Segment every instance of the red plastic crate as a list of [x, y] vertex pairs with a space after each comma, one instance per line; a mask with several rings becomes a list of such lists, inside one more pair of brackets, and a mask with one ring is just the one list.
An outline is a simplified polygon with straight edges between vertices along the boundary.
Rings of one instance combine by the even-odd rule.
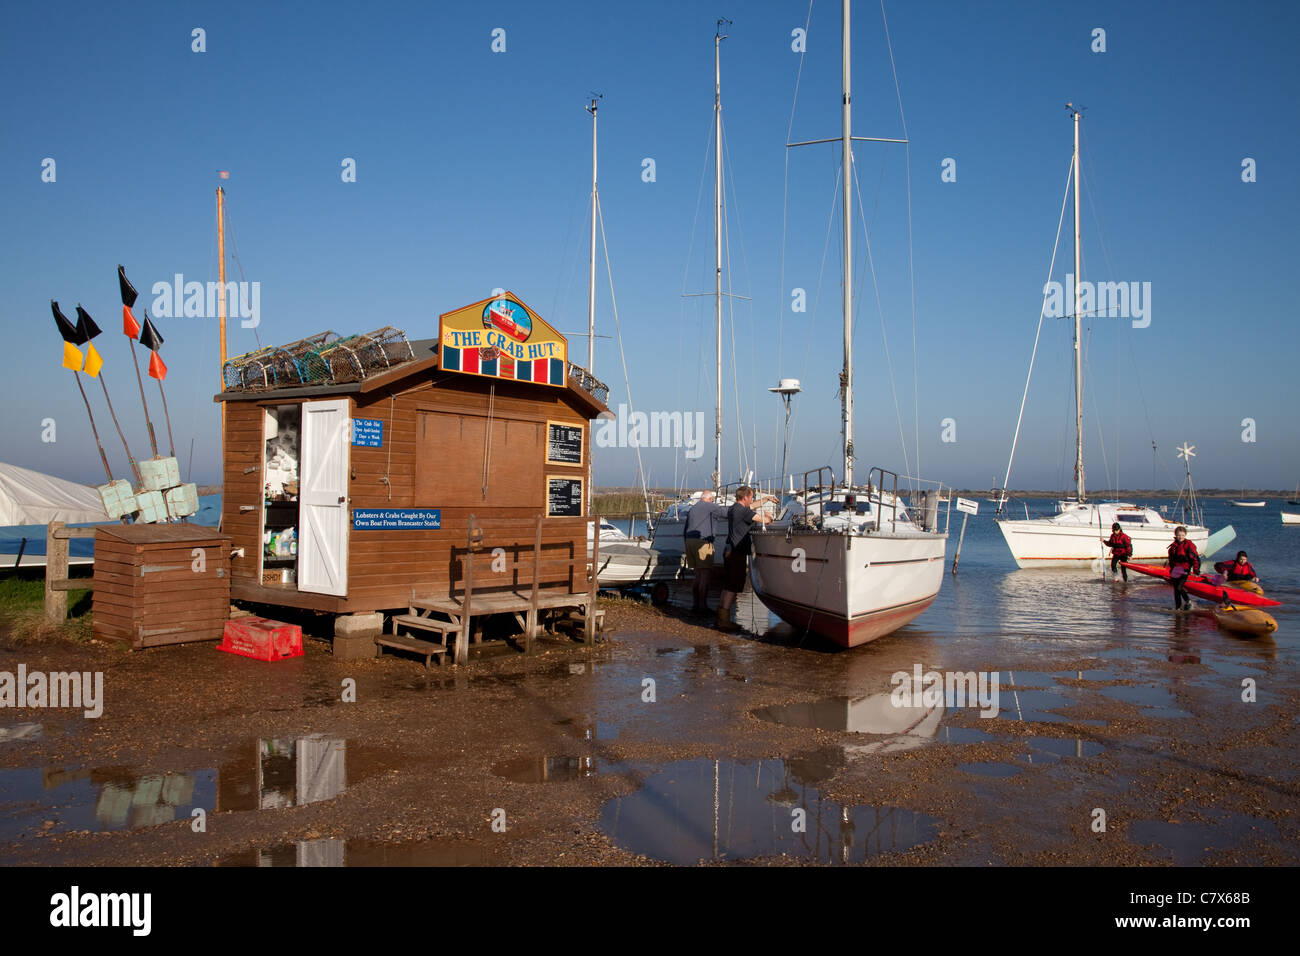
[[218, 646], [218, 650], [263, 661], [276, 661], [303, 655], [302, 635], [300, 626], [253, 616], [249, 616], [225, 622], [222, 640]]

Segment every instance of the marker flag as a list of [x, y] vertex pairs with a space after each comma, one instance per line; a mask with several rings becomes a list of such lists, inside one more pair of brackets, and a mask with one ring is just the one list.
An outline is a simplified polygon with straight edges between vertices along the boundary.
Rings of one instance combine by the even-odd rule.
[[84, 364], [84, 370], [86, 374], [92, 378], [98, 376], [100, 370], [103, 364], [101, 357], [93, 345], [93, 343], [89, 343]]
[[151, 351], [151, 355], [148, 372], [149, 376], [161, 381], [165, 379], [167, 372], [167, 368], [161, 359], [158, 353]]
[[64, 341], [63, 368], [75, 371], [80, 371], [83, 366], [83, 357], [81, 351], [70, 341]]
[[56, 300], [51, 300], [51, 309], [61, 336], [65, 342], [76, 345], [80, 343], [77, 329], [62, 312]]
[[123, 308], [123, 331], [126, 336], [133, 339], [138, 337], [140, 330], [140, 325], [134, 318], [131, 310], [138, 296], [137, 292], [124, 273], [124, 267], [119, 264], [118, 269], [119, 283]]

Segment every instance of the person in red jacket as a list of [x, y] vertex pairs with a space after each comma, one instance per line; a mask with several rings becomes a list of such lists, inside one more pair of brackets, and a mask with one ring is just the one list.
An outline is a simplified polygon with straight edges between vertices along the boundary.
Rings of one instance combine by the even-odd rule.
[[1186, 527], [1180, 525], [1175, 530], [1175, 540], [1168, 548], [1168, 566], [1170, 573], [1170, 581], [1174, 588], [1175, 609], [1190, 609], [1191, 603], [1185, 587], [1188, 576], [1200, 573], [1200, 556], [1194, 543], [1187, 539]]
[[1120, 566], [1120, 563], [1129, 561], [1134, 553], [1131, 538], [1122, 531], [1122, 526], [1117, 522], [1112, 524], [1112, 533], [1109, 539], [1102, 539], [1103, 544], [1111, 548], [1112, 556], [1111, 570], [1113, 574], [1117, 569], [1122, 573], [1123, 580], [1127, 581], [1127, 568]]
[[1258, 581], [1255, 570], [1249, 562], [1245, 551], [1238, 551], [1235, 561], [1221, 561], [1214, 565], [1216, 572], [1223, 574], [1228, 581]]

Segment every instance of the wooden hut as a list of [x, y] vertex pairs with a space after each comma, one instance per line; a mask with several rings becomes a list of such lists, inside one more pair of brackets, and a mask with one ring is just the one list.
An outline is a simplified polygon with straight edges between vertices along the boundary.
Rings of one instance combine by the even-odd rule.
[[[226, 364], [226, 389], [215, 398], [225, 404], [222, 530], [232, 537], [231, 598], [343, 614], [409, 608], [413, 598], [455, 595], [466, 577], [465, 551], [471, 515], [486, 531], [481, 548], [485, 563], [472, 567], [476, 589], [515, 586], [532, 572], [519, 559], [538, 540], [571, 563], [544, 583], [586, 591], [587, 521], [573, 520], [587, 515], [591, 420], [606, 410], [606, 388], [568, 360], [566, 340], [510, 292], [440, 315], [438, 338], [407, 341], [400, 333], [340, 338], [329, 332], [285, 349], [266, 349]], [[505, 552], [506, 576], [490, 562], [496, 547]]]

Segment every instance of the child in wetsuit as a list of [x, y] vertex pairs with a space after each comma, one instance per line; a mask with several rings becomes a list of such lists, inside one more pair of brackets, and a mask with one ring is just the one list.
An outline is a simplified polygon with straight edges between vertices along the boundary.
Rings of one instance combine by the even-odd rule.
[[1112, 533], [1109, 539], [1102, 539], [1103, 543], [1112, 549], [1112, 560], [1111, 569], [1113, 574], [1117, 569], [1122, 573], [1123, 580], [1127, 582], [1127, 568], [1120, 566], [1120, 563], [1129, 561], [1133, 553], [1133, 548], [1131, 538], [1123, 532], [1120, 524], [1117, 522], [1112, 524]]
[[1244, 550], [1238, 552], [1234, 561], [1222, 561], [1215, 564], [1215, 571], [1224, 575], [1228, 582], [1239, 581], [1258, 581], [1255, 570], [1247, 559], [1247, 554]]
[[1189, 575], [1200, 573], [1200, 558], [1196, 545], [1187, 538], [1186, 528], [1180, 525], [1175, 530], [1175, 541], [1168, 546], [1168, 565], [1170, 573], [1170, 581], [1174, 589], [1175, 609], [1191, 609], [1191, 602], [1186, 590], [1186, 582]]

